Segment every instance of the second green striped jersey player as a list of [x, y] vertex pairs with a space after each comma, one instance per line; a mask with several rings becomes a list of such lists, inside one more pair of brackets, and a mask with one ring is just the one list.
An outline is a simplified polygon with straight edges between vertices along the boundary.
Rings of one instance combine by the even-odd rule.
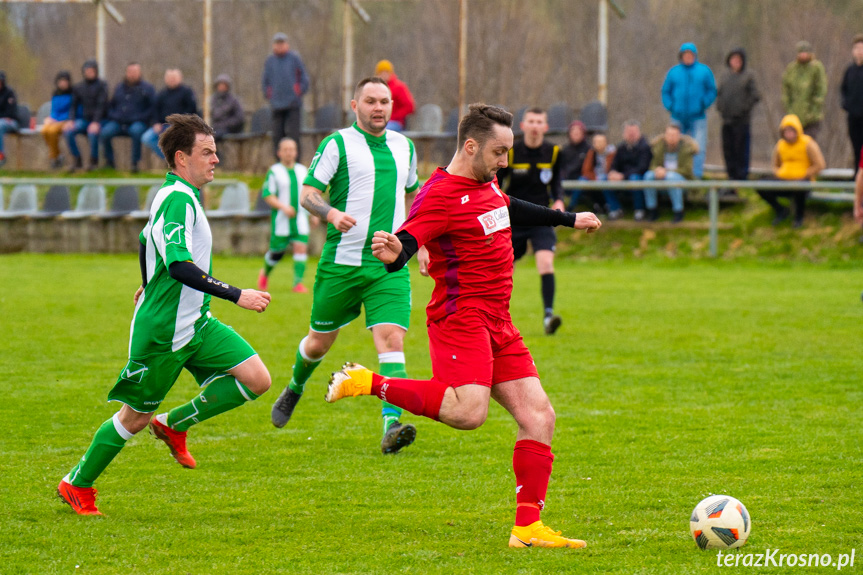
[[[282, 428], [289, 420], [309, 378], [336, 340], [339, 330], [358, 317], [364, 306], [367, 327], [372, 333], [382, 372], [394, 377], [406, 377], [403, 338], [409, 326], [411, 302], [409, 274], [407, 268], [391, 275], [371, 253], [371, 240], [375, 231], [396, 231], [405, 220], [406, 196], [418, 188], [416, 152], [413, 143], [401, 134], [385, 129], [392, 110], [391, 92], [381, 78], [366, 78], [358, 84], [351, 104], [357, 118], [356, 123], [329, 136], [322, 142], [311, 164], [302, 191], [302, 206], [328, 222], [327, 236], [316, 274], [309, 334], [299, 343], [291, 381], [273, 406], [272, 422]], [[414, 441], [416, 430], [413, 425], [399, 423], [401, 409], [384, 402], [382, 410], [384, 436], [380, 447], [384, 453], [394, 453]], [[329, 204], [321, 195], [329, 189]]]
[[284, 255], [288, 247], [291, 246], [294, 265], [294, 280], [293, 291], [297, 293], [305, 293], [309, 290], [302, 284], [307, 260], [307, 248], [310, 226], [309, 213], [300, 203], [300, 189], [308, 172], [306, 167], [296, 162], [297, 156], [297, 143], [291, 138], [283, 138], [279, 144], [278, 150], [279, 162], [269, 168], [262, 192], [263, 199], [271, 208], [271, 227], [270, 246], [264, 257], [264, 266], [260, 272], [258, 280], [258, 289], [264, 292], [267, 288], [269, 275]]

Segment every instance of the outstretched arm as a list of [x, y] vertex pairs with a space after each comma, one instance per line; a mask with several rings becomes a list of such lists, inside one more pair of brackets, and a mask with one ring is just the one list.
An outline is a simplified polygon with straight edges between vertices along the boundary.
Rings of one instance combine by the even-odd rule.
[[250, 289], [243, 290], [220, 281], [203, 271], [191, 261], [179, 261], [171, 264], [169, 268], [169, 275], [177, 281], [191, 288], [232, 302], [245, 309], [263, 312], [269, 304], [271, 298], [269, 293]]
[[586, 230], [590, 233], [602, 227], [601, 221], [591, 212], [572, 213], [560, 211], [515, 198], [510, 197], [509, 213], [510, 217], [510, 224], [514, 226], [563, 226]]

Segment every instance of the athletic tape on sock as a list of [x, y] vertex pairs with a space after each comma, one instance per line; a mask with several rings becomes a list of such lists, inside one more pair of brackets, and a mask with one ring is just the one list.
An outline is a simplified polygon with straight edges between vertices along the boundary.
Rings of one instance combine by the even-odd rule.
[[324, 359], [325, 355], [318, 358], [312, 358], [308, 356], [304, 348], [307, 340], [309, 336], [305, 336], [301, 341], [298, 347], [298, 351], [303, 359], [311, 363], [318, 363]]
[[379, 363], [396, 363], [405, 364], [405, 356], [404, 352], [386, 352], [378, 354]]
[[306, 262], [308, 258], [308, 254], [294, 254], [293, 256], [293, 260], [297, 262]]
[[112, 418], [112, 421], [115, 429], [120, 436], [122, 438], [127, 441], [132, 438], [134, 434], [128, 431], [122, 424], [119, 419], [119, 412], [116, 412]]

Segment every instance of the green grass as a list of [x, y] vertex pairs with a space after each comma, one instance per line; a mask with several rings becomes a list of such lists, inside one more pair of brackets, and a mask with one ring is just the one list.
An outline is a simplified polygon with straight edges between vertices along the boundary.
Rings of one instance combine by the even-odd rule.
[[[290, 265], [277, 269], [272, 281], [273, 304], [262, 316], [216, 301], [214, 314], [238, 329], [256, 348], [274, 376], [274, 389], [256, 402], [192, 428], [189, 442], [199, 468], [186, 471], [171, 459], [164, 445], [143, 432], [133, 439], [97, 483], [102, 518], [77, 517], [55, 497], [55, 485], [84, 452], [96, 428], [117, 409], [104, 398], [124, 363], [138, 266], [134, 256], [18, 255], [0, 257], [0, 375], [5, 398], [0, 403], [3, 484], [0, 517], [0, 573], [622, 573], [717, 573], [715, 552], [699, 552], [688, 532], [688, 517], [696, 502], [711, 493], [730, 493], [746, 503], [755, 525], [745, 552], [848, 553], [863, 540], [859, 495], [863, 482], [860, 367], [863, 275], [853, 262], [824, 266], [796, 263], [658, 261], [558, 262], [558, 306], [566, 321], [556, 338], [541, 335], [539, 282], [530, 260], [518, 264], [512, 314], [532, 351], [556, 411], [555, 466], [543, 517], [549, 525], [590, 542], [586, 551], [507, 549], [514, 508], [514, 480], [511, 468], [515, 423], [495, 404], [484, 427], [470, 433], [409, 416], [420, 430], [416, 444], [395, 458], [380, 455], [378, 403], [365, 398], [328, 405], [322, 399], [327, 374], [348, 359], [377, 365], [370, 337], [358, 322], [347, 328], [316, 374], [289, 427], [278, 431], [268, 422], [271, 404], [288, 379], [297, 343], [307, 329], [309, 296], [289, 293]], [[409, 373], [417, 377], [431, 376], [423, 318], [431, 283], [415, 274], [413, 326], [406, 340]], [[216, 257], [215, 276], [235, 284], [252, 286], [259, 260]], [[197, 389], [185, 373], [166, 399], [166, 408], [186, 401]]]

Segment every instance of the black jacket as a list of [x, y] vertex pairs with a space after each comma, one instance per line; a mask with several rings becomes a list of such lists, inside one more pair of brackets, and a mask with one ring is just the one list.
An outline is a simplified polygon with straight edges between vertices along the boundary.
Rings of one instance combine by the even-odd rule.
[[635, 174], [642, 176], [648, 171], [650, 163], [652, 159], [652, 151], [649, 143], [643, 136], [631, 146], [624, 141], [619, 142], [612, 164], [611, 169], [618, 172], [622, 173], [626, 179]]
[[742, 68], [738, 74], [729, 69], [721, 80], [718, 90], [716, 105], [724, 124], [750, 123], [752, 109], [761, 99], [761, 95], [756, 85], [754, 74], [746, 69], [746, 52], [742, 49], [735, 49], [730, 52], [726, 58], [726, 65], [733, 55], [740, 55], [742, 60]]
[[122, 125], [130, 125], [136, 122], [150, 122], [152, 118], [156, 95], [153, 86], [147, 82], [142, 80], [133, 85], [122, 82], [117, 85], [109, 104], [108, 118]]
[[845, 71], [841, 85], [841, 104], [843, 109], [847, 111], [849, 115], [859, 117], [863, 116], [863, 66], [858, 66], [852, 62]]
[[195, 94], [191, 88], [182, 84], [173, 89], [164, 88], [157, 94], [154, 108], [154, 112], [151, 123], [153, 124], [165, 122], [166, 117], [172, 114], [196, 114], [198, 110]]
[[92, 122], [99, 122], [106, 119], [108, 107], [108, 87], [106, 82], [98, 78], [92, 81], [85, 80], [77, 84], [73, 88], [73, 96], [70, 114], [70, 120], [82, 119], [89, 123]]
[[592, 148], [586, 139], [577, 144], [569, 143], [561, 149], [559, 161], [560, 165], [561, 180], [577, 180], [581, 177], [583, 165], [587, 154], [587, 152]]
[[[14, 91], [3, 83], [0, 89], [0, 118], [9, 118], [17, 121], [18, 117], [17, 112], [17, 99]], [[22, 126], [26, 128], [30, 126]]]

